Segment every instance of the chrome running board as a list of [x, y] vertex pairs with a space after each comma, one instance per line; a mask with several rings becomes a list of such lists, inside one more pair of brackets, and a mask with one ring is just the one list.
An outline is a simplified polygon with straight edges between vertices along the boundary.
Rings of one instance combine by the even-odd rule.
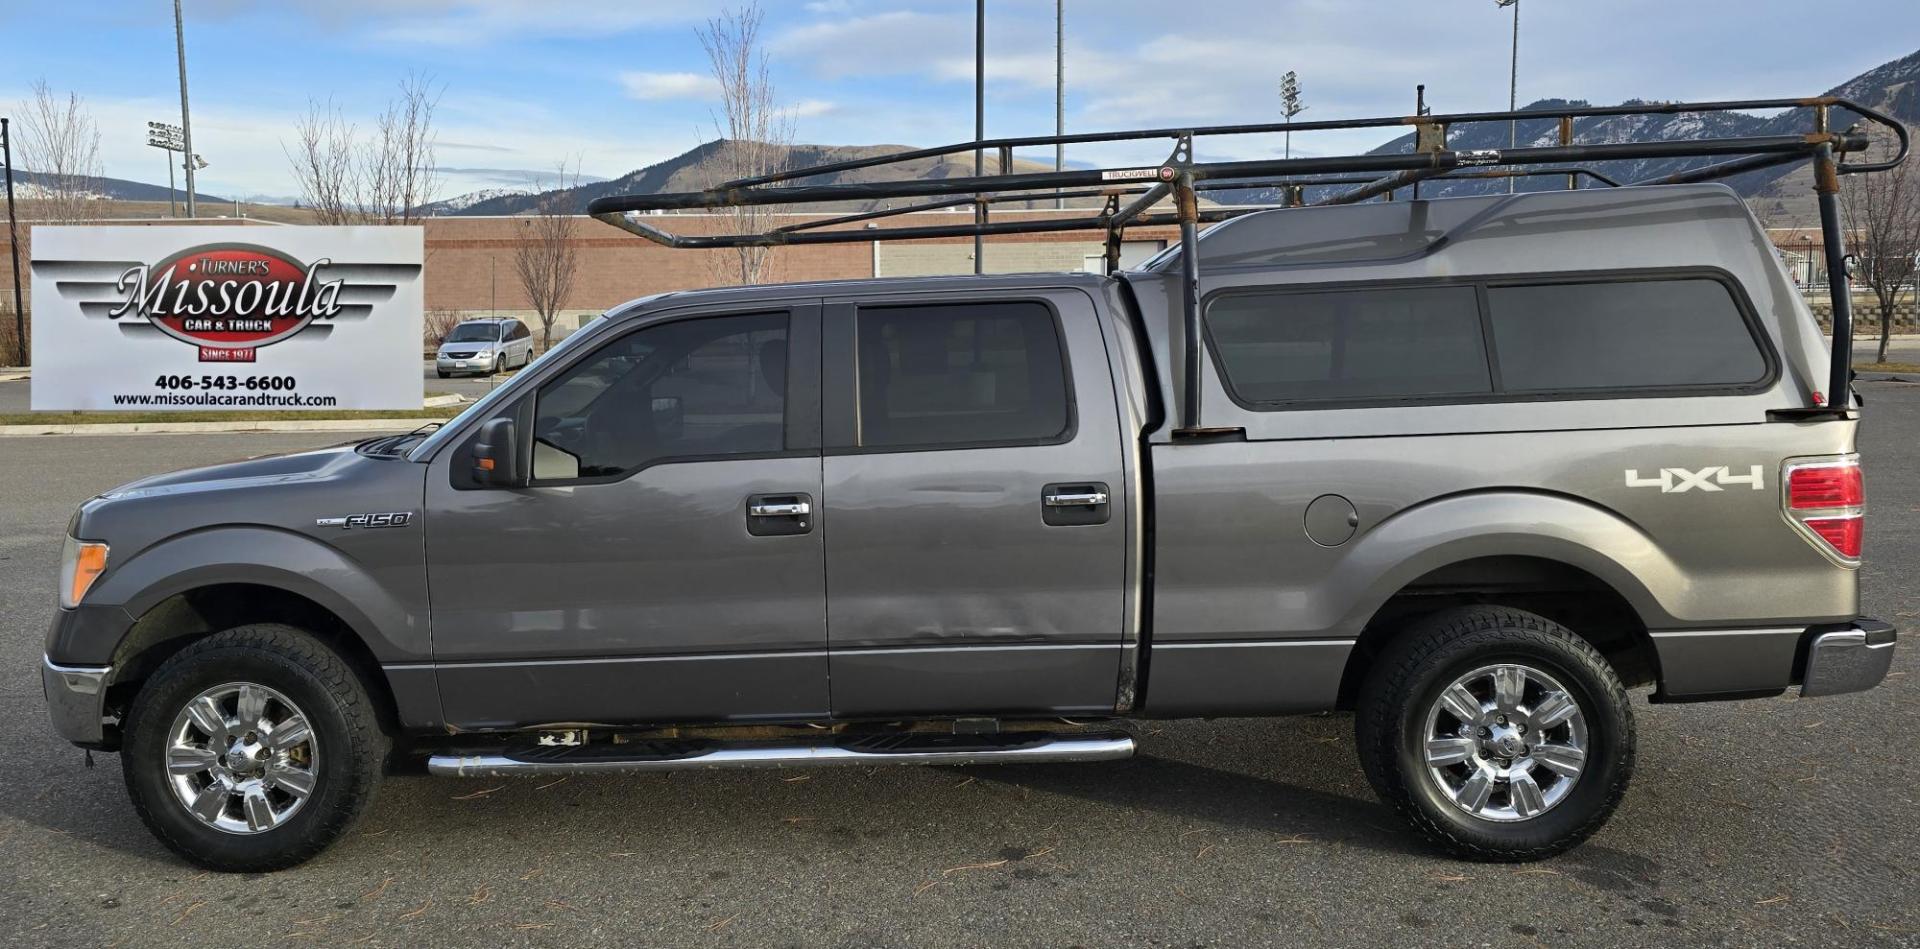
[[568, 754], [438, 754], [427, 758], [428, 773], [443, 777], [486, 777], [605, 773], [614, 774], [688, 770], [807, 767], [846, 765], [962, 765], [981, 763], [1038, 763], [1116, 760], [1133, 756], [1135, 740], [1122, 734], [1044, 738], [1016, 745], [957, 748], [896, 746], [896, 750], [871, 750], [848, 744], [823, 744], [714, 747], [683, 755], [650, 755], [625, 757], [607, 753], [620, 746], [598, 746]]

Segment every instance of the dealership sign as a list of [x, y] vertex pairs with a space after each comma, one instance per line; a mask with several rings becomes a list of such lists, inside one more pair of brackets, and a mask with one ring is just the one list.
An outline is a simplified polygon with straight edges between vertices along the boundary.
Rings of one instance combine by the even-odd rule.
[[422, 399], [422, 233], [419, 227], [35, 227], [32, 237], [33, 337], [31, 403], [34, 410], [237, 410], [418, 409]]

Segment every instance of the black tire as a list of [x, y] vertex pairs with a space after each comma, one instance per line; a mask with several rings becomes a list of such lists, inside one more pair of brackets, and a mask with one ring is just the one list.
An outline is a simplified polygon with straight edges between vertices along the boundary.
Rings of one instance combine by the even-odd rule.
[[505, 358], [504, 355], [497, 355], [493, 360], [490, 374], [498, 374], [503, 371]]
[[[375, 792], [390, 745], [365, 686], [346, 662], [319, 639], [297, 628], [276, 624], [256, 624], [229, 629], [195, 642], [167, 660], [139, 689], [127, 714], [121, 757], [126, 783], [137, 813], [162, 843], [195, 865], [222, 872], [262, 872], [288, 868], [314, 857], [348, 831], [364, 813]], [[218, 829], [190, 813], [175, 794], [167, 772], [167, 752], [173, 724], [185, 705], [210, 688], [233, 682], [253, 683], [281, 693], [305, 714], [317, 747], [311, 794], [278, 826], [247, 835]]]
[[445, 370], [437, 370], [437, 374], [438, 378], [443, 379], [449, 378], [451, 374]]
[[[1629, 779], [1634, 758], [1635, 728], [1627, 693], [1609, 663], [1586, 640], [1548, 619], [1519, 610], [1491, 606], [1450, 609], [1416, 620], [1377, 657], [1364, 682], [1356, 716], [1357, 748], [1367, 777], [1381, 798], [1442, 849], [1461, 858], [1486, 861], [1526, 861], [1549, 857], [1577, 845], [1601, 827], [1621, 799]], [[1519, 663], [1552, 676], [1577, 701], [1586, 732], [1586, 756], [1582, 771], [1557, 803], [1528, 819], [1504, 821], [1486, 819], [1459, 807], [1426, 766], [1427, 712], [1455, 679], [1491, 664]]]

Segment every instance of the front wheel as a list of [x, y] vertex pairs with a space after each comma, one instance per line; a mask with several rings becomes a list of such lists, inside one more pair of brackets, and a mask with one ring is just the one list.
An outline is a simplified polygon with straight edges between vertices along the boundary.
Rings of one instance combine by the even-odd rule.
[[1544, 858], [1573, 847], [1599, 829], [1618, 803], [1631, 773], [1635, 735], [1627, 694], [1608, 662], [1585, 639], [1541, 616], [1496, 606], [1448, 610], [1419, 620], [1385, 649], [1368, 674], [1357, 715], [1358, 749], [1368, 778], [1382, 798], [1446, 851], [1468, 859], [1517, 861]]
[[228, 629], [194, 643], [165, 662], [141, 687], [128, 711], [122, 760], [127, 785], [138, 814], [161, 842], [196, 865], [219, 871], [260, 872], [294, 866], [318, 854], [351, 827], [370, 801], [389, 747], [368, 694], [353, 670], [321, 641], [299, 629], [274, 623]]

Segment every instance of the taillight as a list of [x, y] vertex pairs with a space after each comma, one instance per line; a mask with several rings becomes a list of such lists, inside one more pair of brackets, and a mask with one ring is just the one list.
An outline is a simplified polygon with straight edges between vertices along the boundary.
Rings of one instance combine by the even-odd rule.
[[1787, 463], [1782, 480], [1784, 486], [1782, 504], [1788, 521], [1798, 527], [1806, 538], [1848, 566], [1857, 565], [1862, 551], [1864, 500], [1864, 487], [1858, 455], [1844, 455], [1791, 460]]

